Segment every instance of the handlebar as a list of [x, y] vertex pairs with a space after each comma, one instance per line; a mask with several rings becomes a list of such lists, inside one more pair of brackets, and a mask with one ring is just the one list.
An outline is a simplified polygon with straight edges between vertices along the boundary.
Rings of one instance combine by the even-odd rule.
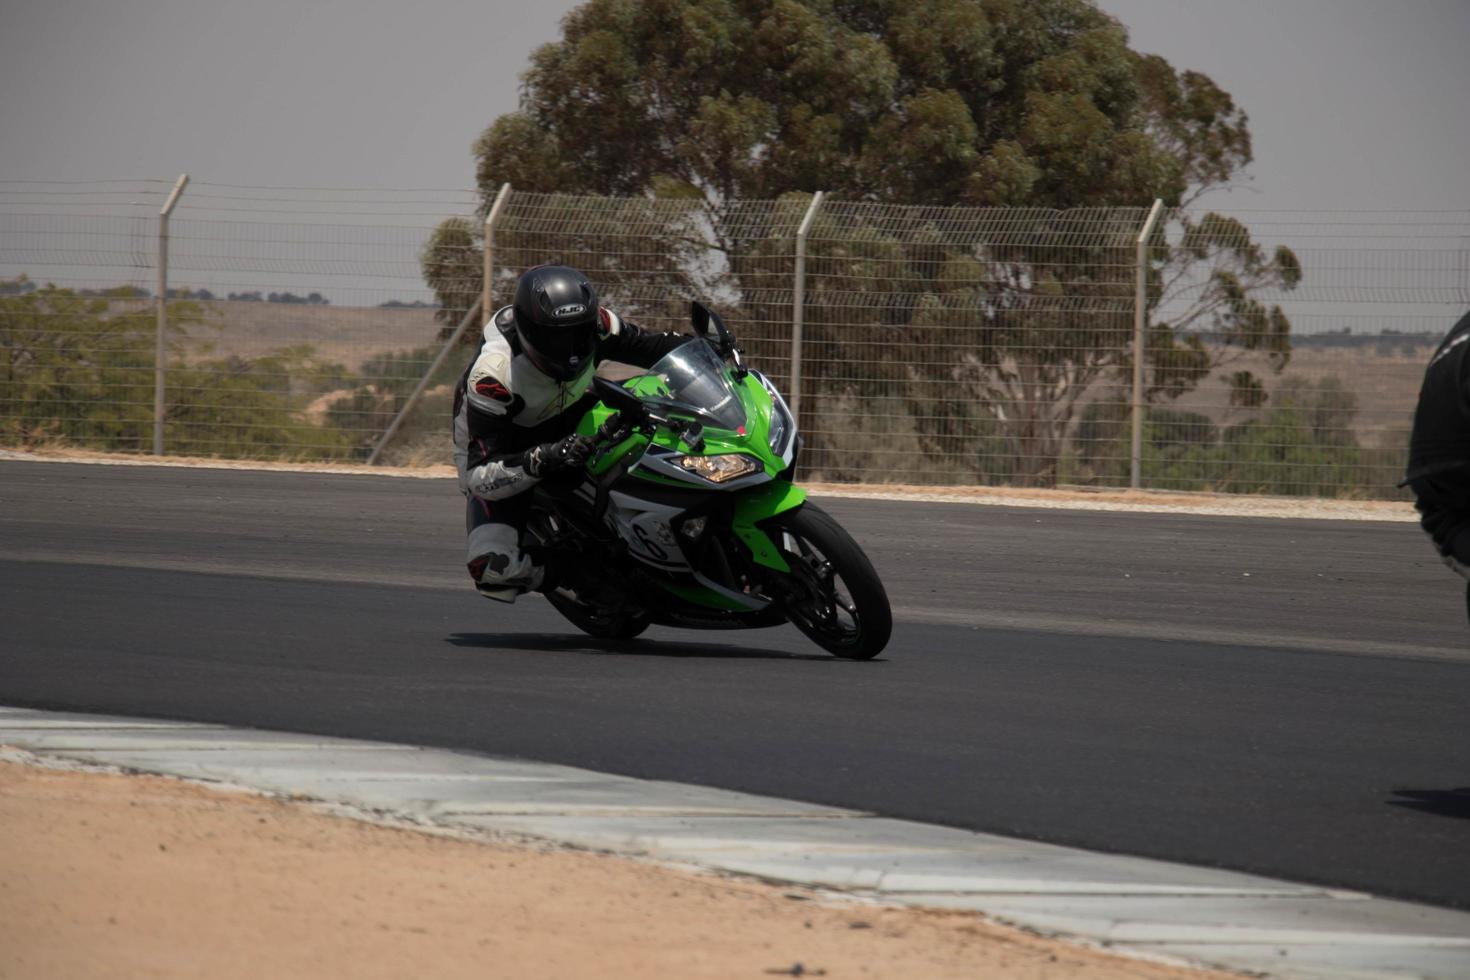
[[676, 433], [697, 452], [703, 445], [703, 424], [696, 419], [682, 420], [658, 413], [647, 403], [623, 387], [603, 378], [595, 378], [594, 389], [601, 402], [615, 409], [614, 413], [592, 438], [601, 448], [619, 442], [636, 428], [651, 435], [655, 428], [662, 427]]
[[657, 414], [640, 404], [638, 421], [629, 421], [626, 410], [614, 412], [593, 435], [592, 440], [599, 449], [604, 449], [625, 440], [635, 429], [642, 429], [650, 433], [657, 427], [664, 427], [677, 434], [696, 452], [703, 446], [703, 425], [695, 420], [686, 421]]

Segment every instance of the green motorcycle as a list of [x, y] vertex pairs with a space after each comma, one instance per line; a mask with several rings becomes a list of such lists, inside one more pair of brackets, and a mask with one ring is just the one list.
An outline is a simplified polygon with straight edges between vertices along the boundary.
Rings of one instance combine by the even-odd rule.
[[698, 339], [682, 344], [647, 371], [618, 384], [600, 377], [593, 383], [598, 402], [582, 419], [577, 431], [593, 438], [598, 450], [572, 486], [538, 486], [533, 493], [525, 546], [554, 572], [556, 585], [544, 593], [551, 605], [582, 631], [603, 639], [631, 639], [653, 624], [702, 629], [758, 628], [790, 622], [821, 647], [841, 658], [870, 659], [885, 649], [893, 624], [885, 589], [864, 552], [834, 519], [817, 507], [793, 481], [800, 444], [795, 419], [773, 384], [746, 365], [730, 331], [717, 314], [694, 302], [691, 321]]

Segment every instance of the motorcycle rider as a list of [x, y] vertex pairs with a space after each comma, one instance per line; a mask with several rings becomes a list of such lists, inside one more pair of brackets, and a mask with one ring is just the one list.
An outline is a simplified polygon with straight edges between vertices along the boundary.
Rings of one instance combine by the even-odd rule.
[[548, 265], [528, 269], [518, 281], [512, 305], [497, 311], [483, 331], [484, 343], [455, 388], [453, 428], [454, 456], [461, 491], [467, 498], [467, 568], [481, 595], [510, 603], [521, 593], [546, 587], [546, 570], [521, 550], [529, 502], [527, 491], [544, 479], [575, 472], [587, 462], [595, 448], [591, 440], [574, 433], [577, 423], [596, 400], [590, 389], [596, 365], [608, 359], [646, 369], [690, 338], [686, 335], [649, 333], [600, 305], [596, 289], [582, 273], [569, 267]]
[[1470, 581], [1470, 313], [1455, 325], [1436, 350], [1426, 370], [1413, 425], [1405, 485], [1412, 487], [1422, 524], [1448, 567]]

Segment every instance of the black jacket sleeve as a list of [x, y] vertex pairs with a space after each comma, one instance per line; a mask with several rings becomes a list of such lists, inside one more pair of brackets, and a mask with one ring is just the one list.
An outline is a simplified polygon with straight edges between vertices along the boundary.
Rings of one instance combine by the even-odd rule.
[[1470, 464], [1470, 315], [1467, 315], [1449, 332], [1429, 362], [1420, 391], [1412, 429], [1406, 482]]
[[609, 360], [644, 368], [650, 367], [667, 354], [692, 338], [688, 335], [672, 333], [652, 333], [623, 318], [603, 307], [600, 311], [601, 327], [596, 354], [598, 362]]
[[1455, 469], [1445, 470], [1409, 481], [1416, 497], [1416, 508], [1421, 516], [1421, 526], [1431, 538], [1442, 556], [1454, 556], [1460, 563], [1470, 565], [1470, 466], [1463, 466]]
[[1430, 535], [1441, 554], [1470, 563], [1470, 315], [1466, 316], [1451, 330], [1432, 357], [1423, 381], [1413, 424], [1406, 484], [1414, 490], [1423, 528]]

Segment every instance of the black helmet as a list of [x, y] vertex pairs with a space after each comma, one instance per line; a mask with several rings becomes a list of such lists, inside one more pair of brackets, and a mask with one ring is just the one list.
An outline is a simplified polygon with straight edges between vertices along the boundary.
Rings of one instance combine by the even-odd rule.
[[559, 381], [570, 381], [582, 372], [594, 352], [599, 311], [598, 295], [590, 281], [576, 269], [560, 266], [538, 266], [527, 271], [519, 278], [513, 305], [516, 330], [525, 354], [541, 372]]

